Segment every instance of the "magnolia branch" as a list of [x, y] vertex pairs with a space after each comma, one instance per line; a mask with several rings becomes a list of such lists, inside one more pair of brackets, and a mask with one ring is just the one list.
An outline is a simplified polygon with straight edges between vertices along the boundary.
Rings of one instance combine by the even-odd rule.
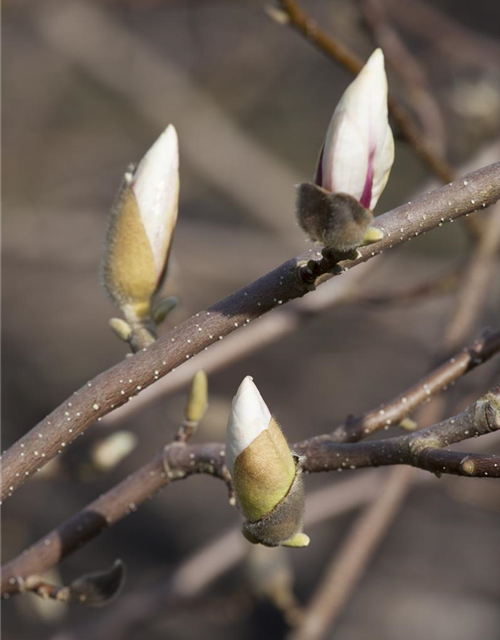
[[[171, 482], [199, 473], [205, 473], [220, 478], [230, 487], [230, 480], [225, 464], [224, 446], [219, 443], [190, 445], [180, 442], [173, 442], [160, 451], [151, 461], [55, 529], [5, 566], [2, 572], [2, 592], [4, 596], [19, 592], [24, 580], [34, 574], [41, 574], [125, 516], [136, 510], [141, 503]], [[362, 467], [401, 464], [415, 466], [437, 473], [453, 473], [458, 475], [500, 477], [499, 457], [471, 455], [443, 450], [444, 447], [500, 428], [500, 390], [496, 389], [458, 416], [422, 431], [393, 438], [364, 443], [335, 442], [335, 437], [340, 438], [336, 429], [332, 434], [311, 438], [294, 445], [294, 450], [304, 457], [301, 464], [306, 472], [339, 471]], [[433, 376], [436, 380], [432, 387], [433, 394], [474, 367], [465, 365], [457, 368], [453, 358], [421, 382], [424, 387]], [[465, 351], [476, 366], [500, 351], [500, 331], [483, 342], [482, 351], [477, 347]], [[415, 401], [405, 402], [400, 398], [413, 395], [417, 390], [413, 387], [386, 407], [399, 406], [401, 419], [416, 406]], [[380, 419], [380, 409], [376, 409], [360, 418], [373, 425], [378, 418], [380, 427], [386, 423]], [[422, 403], [428, 396], [426, 391], [418, 396]]]
[[[267, 274], [205, 310], [198, 313], [162, 337], [148, 348], [125, 360], [97, 376], [77, 391], [2, 455], [2, 499], [11, 495], [33, 473], [58, 454], [97, 419], [107, 414], [207, 347], [271, 310], [306, 294], [309, 290], [333, 277], [331, 266], [318, 261], [318, 269], [311, 279], [301, 280], [302, 269], [298, 269], [298, 265], [308, 263], [318, 255], [314, 249], [288, 261]], [[384, 238], [376, 244], [361, 249], [359, 259], [340, 262], [340, 266], [346, 270], [447, 222], [491, 205], [500, 198], [500, 163], [495, 163], [477, 171], [378, 217], [373, 225], [384, 232]]]

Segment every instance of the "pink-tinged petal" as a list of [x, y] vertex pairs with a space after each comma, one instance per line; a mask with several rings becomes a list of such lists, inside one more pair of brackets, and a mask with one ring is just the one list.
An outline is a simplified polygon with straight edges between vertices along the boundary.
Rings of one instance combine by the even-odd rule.
[[374, 154], [375, 150], [373, 149], [370, 154], [364, 188], [361, 196], [359, 200], [364, 207], [369, 209], [371, 206], [373, 186], [374, 168]]
[[321, 162], [321, 171], [317, 172], [317, 184], [332, 192], [344, 192], [360, 200], [365, 207], [373, 208], [377, 202], [387, 181], [394, 157], [394, 147], [392, 135], [388, 122], [387, 97], [387, 81], [384, 68], [384, 58], [381, 50], [377, 48], [357, 77], [346, 90], [334, 112], [326, 137]]

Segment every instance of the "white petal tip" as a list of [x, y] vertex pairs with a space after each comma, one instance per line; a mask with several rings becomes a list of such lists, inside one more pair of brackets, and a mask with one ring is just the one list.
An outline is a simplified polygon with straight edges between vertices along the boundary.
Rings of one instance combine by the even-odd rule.
[[228, 420], [226, 448], [226, 459], [229, 470], [232, 474], [236, 458], [270, 425], [271, 414], [251, 377], [246, 375], [233, 399], [231, 412]]

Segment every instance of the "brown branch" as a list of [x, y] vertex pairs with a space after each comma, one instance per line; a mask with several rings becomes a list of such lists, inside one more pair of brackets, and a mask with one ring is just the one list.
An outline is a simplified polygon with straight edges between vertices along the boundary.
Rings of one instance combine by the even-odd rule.
[[[2, 465], [2, 499], [11, 495], [31, 475], [59, 453], [91, 424], [128, 400], [166, 374], [207, 347], [276, 307], [302, 296], [311, 288], [309, 282], [303, 282], [298, 276], [297, 265], [308, 261], [316, 255], [314, 251], [309, 251], [299, 257], [289, 260], [264, 276], [194, 316], [162, 337], [146, 350], [138, 353], [99, 375], [80, 389], [3, 454]], [[435, 227], [492, 204], [500, 197], [500, 161], [470, 174], [456, 182], [445, 186], [378, 217], [374, 225], [384, 232], [384, 238], [375, 245], [362, 248], [358, 259], [340, 263], [344, 269], [348, 269], [430, 230]], [[330, 279], [333, 275], [322, 266], [312, 285], [318, 285]]]
[[377, 293], [372, 292], [368, 293], [362, 292], [357, 295], [350, 296], [349, 301], [351, 304], [381, 306], [388, 307], [388, 305], [410, 305], [429, 297], [447, 295], [457, 290], [461, 281], [464, 270], [463, 265], [458, 265], [442, 273], [431, 279], [427, 278], [424, 280], [413, 285], [408, 285], [402, 286], [397, 290], [393, 290]]
[[438, 392], [446, 388], [467, 372], [472, 370], [496, 354], [500, 351], [500, 330], [474, 342], [452, 357], [439, 367], [424, 377], [414, 385], [400, 394], [389, 403], [380, 405], [380, 407], [356, 418], [352, 417], [333, 431], [330, 437], [334, 442], [356, 442], [381, 429], [397, 424], [406, 417], [418, 406], [432, 397]]
[[295, 445], [297, 454], [305, 456], [302, 466], [305, 472], [315, 472], [362, 468], [368, 466], [387, 466], [397, 464], [408, 464], [435, 473], [447, 473], [467, 476], [486, 477], [500, 477], [500, 456], [479, 456], [481, 460], [474, 458], [472, 464], [466, 464], [466, 455], [460, 452], [443, 451], [443, 448], [470, 438], [487, 434], [500, 429], [500, 387], [497, 388], [459, 414], [440, 423], [408, 435], [368, 442], [338, 443], [330, 435], [316, 436]]
[[387, 528], [396, 516], [413, 478], [414, 472], [411, 468], [393, 469], [377, 498], [365, 510], [354, 524], [351, 534], [347, 537], [327, 568], [324, 576], [303, 616], [299, 627], [288, 636], [289, 640], [319, 640], [324, 637], [329, 627], [347, 601], [368, 563], [374, 551], [382, 540]]
[[[223, 444], [213, 443], [188, 446], [180, 443], [171, 443], [147, 464], [50, 533], [6, 566], [2, 573], [2, 595], [19, 592], [19, 579], [35, 573], [42, 573], [126, 515], [136, 510], [139, 505], [170, 482], [198, 473], [205, 473], [221, 478], [230, 486], [230, 480], [225, 464]], [[457, 416], [420, 432], [394, 438], [364, 443], [337, 443], [328, 435], [314, 437], [294, 445], [294, 450], [304, 458], [301, 464], [306, 473], [353, 469], [361, 467], [406, 464], [437, 473], [448, 473], [480, 477], [500, 477], [500, 458], [496, 456], [467, 456], [461, 453], [442, 451], [441, 448], [500, 428], [500, 387]]]
[[[363, 66], [362, 60], [347, 47], [323, 31], [318, 25], [316, 21], [308, 17], [294, 0], [279, 0], [279, 4], [289, 17], [288, 24], [304, 36], [323, 53], [337, 61], [353, 74], [358, 74]], [[437, 155], [430, 144], [422, 135], [407, 114], [405, 110], [393, 96], [389, 95], [389, 111], [400, 129], [403, 136], [428, 167], [444, 182], [450, 182], [453, 178], [453, 171], [448, 165], [445, 160]]]

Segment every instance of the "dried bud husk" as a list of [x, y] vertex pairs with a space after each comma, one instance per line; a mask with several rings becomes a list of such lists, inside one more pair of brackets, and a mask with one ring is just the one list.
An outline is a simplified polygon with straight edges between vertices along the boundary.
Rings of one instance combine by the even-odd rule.
[[244, 535], [252, 542], [272, 546], [282, 545], [305, 546], [310, 540], [302, 533], [304, 506], [304, 489], [297, 456], [293, 455], [278, 425], [270, 413], [251, 377], [247, 376], [243, 381], [234, 399], [228, 425], [226, 453], [228, 468], [232, 476], [239, 505], [246, 519], [243, 528]]
[[320, 244], [324, 247], [340, 254], [348, 253], [362, 245], [374, 219], [373, 214], [351, 195], [343, 193], [332, 193], [312, 183], [303, 183], [298, 186], [297, 193], [297, 217], [300, 226], [312, 241]]
[[110, 327], [117, 337], [118, 337], [125, 342], [129, 342], [132, 336], [132, 328], [129, 323], [124, 320], [120, 318], [110, 318], [109, 323]]
[[172, 296], [168, 296], [170, 297], [159, 299], [155, 304], [153, 310], [153, 318], [156, 325], [160, 325], [166, 318], [176, 307], [178, 303], [177, 297]]
[[105, 605], [118, 594], [125, 580], [125, 566], [121, 560], [116, 560], [111, 569], [105, 572], [90, 574], [81, 577], [72, 582], [69, 586], [69, 602], [73, 602], [97, 607]]

